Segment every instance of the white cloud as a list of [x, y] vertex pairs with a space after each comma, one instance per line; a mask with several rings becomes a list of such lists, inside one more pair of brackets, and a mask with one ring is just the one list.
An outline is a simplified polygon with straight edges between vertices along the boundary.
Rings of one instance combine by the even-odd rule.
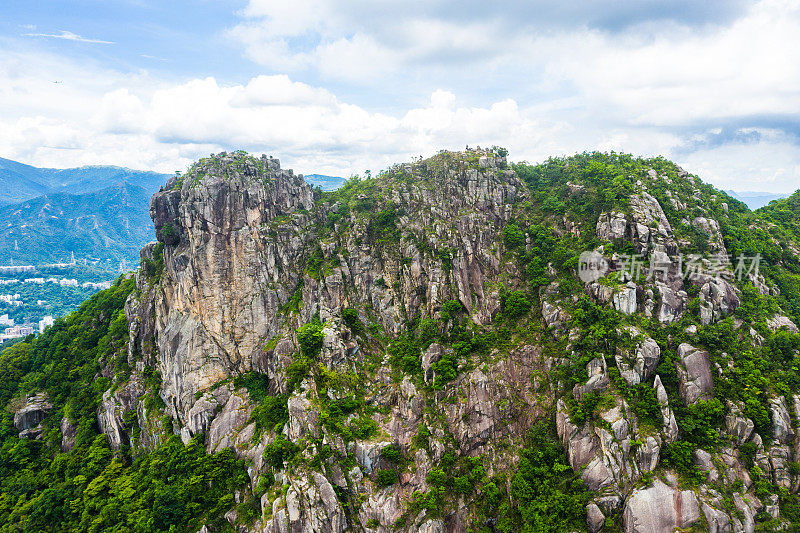
[[610, 28], [608, 18], [590, 1], [577, 8], [551, 8], [553, 3], [517, 2], [509, 10], [492, 12], [445, 2], [344, 2], [251, 0], [241, 13], [242, 22], [225, 33], [250, 58], [274, 71], [236, 84], [209, 77], [173, 81], [144, 72], [122, 73], [53, 55], [13, 53], [0, 54], [0, 155], [48, 167], [105, 163], [172, 172], [211, 152], [241, 148], [275, 155], [299, 171], [346, 175], [465, 145], [506, 145], [513, 159], [539, 161], [549, 156], [596, 149], [671, 156], [686, 168], [726, 188], [790, 191], [798, 186], [800, 149], [787, 124], [797, 123], [800, 94], [800, 6], [789, 0], [760, 0], [745, 11], [725, 12], [726, 2], [713, 2], [719, 21], [700, 12], [691, 15], [691, 2], [679, 2], [689, 15], [676, 12], [656, 23], [637, 14], [619, 28]]
[[33, 37], [38, 37], [51, 38], [85, 43], [98, 44], [113, 44], [115, 42], [95, 39], [86, 38], [69, 31], [61, 30], [57, 34], [38, 33], [26, 33], [22, 36]]

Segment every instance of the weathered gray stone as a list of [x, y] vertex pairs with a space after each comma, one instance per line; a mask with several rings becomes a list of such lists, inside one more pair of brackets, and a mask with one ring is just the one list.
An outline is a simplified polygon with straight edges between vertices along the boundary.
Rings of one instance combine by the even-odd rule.
[[718, 471], [712, 460], [711, 454], [702, 449], [696, 449], [693, 453], [693, 463], [700, 470], [707, 473], [707, 479], [708, 483], [714, 483], [718, 481], [720, 476]]
[[610, 383], [610, 379], [607, 374], [605, 359], [597, 358], [589, 362], [586, 366], [589, 378], [584, 385], [576, 385], [573, 389], [573, 395], [579, 402], [585, 394], [593, 392], [601, 392], [607, 389]]
[[605, 213], [600, 215], [596, 228], [596, 233], [599, 238], [609, 240], [621, 239], [625, 237], [627, 224], [625, 213], [615, 212], [610, 213]]
[[616, 309], [625, 314], [630, 315], [636, 313], [637, 307], [637, 285], [633, 282], [628, 282], [625, 287], [614, 293], [613, 302]]
[[664, 435], [665, 442], [669, 443], [676, 442], [678, 435], [678, 428], [676, 419], [672, 411], [669, 406], [668, 396], [659, 376], [656, 375], [653, 386], [656, 391], [657, 400], [661, 411], [663, 422], [662, 434]]
[[709, 533], [732, 533], [732, 524], [728, 514], [704, 502], [703, 501], [701, 507], [706, 519]]
[[663, 283], [657, 281], [657, 285], [660, 293], [660, 302], [658, 308], [658, 320], [662, 323], [671, 323], [676, 321], [682, 315], [685, 304], [685, 298], [682, 293]]
[[721, 252], [725, 251], [724, 239], [723, 238], [720, 230], [719, 223], [715, 220], [704, 217], [695, 217], [692, 222], [692, 226], [697, 229], [708, 237], [709, 246], [712, 251]]
[[77, 433], [77, 426], [70, 421], [67, 417], [63, 417], [60, 426], [61, 434], [62, 432], [61, 451], [68, 452], [74, 447]]
[[685, 343], [678, 347], [679, 360], [676, 364], [679, 380], [679, 389], [682, 398], [687, 405], [692, 405], [698, 400], [710, 400], [713, 393], [713, 378], [711, 374], [709, 354]]
[[591, 533], [597, 533], [602, 530], [605, 523], [605, 517], [604, 515], [596, 503], [590, 502], [587, 506], [586, 510], [587, 516], [587, 526]]
[[794, 440], [795, 436], [786, 402], [785, 397], [781, 396], [780, 398], [770, 398], [770, 408], [772, 423], [773, 435], [776, 440], [782, 444], [787, 444]]
[[700, 519], [700, 511], [697, 499], [694, 492], [677, 490], [664, 484], [657, 479], [651, 488], [635, 490], [628, 499], [623, 516], [624, 532], [629, 533], [671, 533], [677, 528], [686, 528], [695, 524]]
[[703, 325], [707, 325], [713, 322], [721, 319], [730, 314], [738, 308], [740, 304], [740, 300], [734, 287], [726, 280], [720, 277], [701, 276], [693, 281], [701, 287], [700, 291], [701, 307], [701, 321]]
[[[645, 381], [649, 379], [653, 374], [660, 361], [661, 350], [657, 343], [649, 337], [645, 337], [638, 342], [635, 347], [635, 351], [632, 357], [620, 348], [615, 357], [621, 376], [628, 384], [632, 386]], [[631, 336], [635, 338], [641, 337], [641, 332], [635, 327], [627, 325], [626, 329]]]
[[790, 332], [795, 334], [800, 333], [800, 329], [787, 317], [782, 315], [776, 315], [771, 318], [767, 320], [767, 326], [773, 331], [777, 331], [784, 328]]
[[23, 406], [15, 411], [14, 416], [14, 426], [20, 432], [19, 437], [24, 438], [39, 439], [42, 435], [41, 423], [52, 408], [52, 404], [48, 401], [47, 394], [40, 393], [33, 396], [27, 397]]
[[725, 427], [727, 434], [732, 437], [734, 445], [739, 446], [749, 440], [754, 430], [754, 425], [753, 421], [743, 415], [743, 409], [740, 404], [727, 400], [728, 413], [725, 420]]

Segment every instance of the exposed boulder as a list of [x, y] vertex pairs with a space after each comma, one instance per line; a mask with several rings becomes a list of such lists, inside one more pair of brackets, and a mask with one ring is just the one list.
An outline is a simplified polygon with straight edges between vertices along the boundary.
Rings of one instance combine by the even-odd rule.
[[706, 519], [709, 533], [732, 533], [732, 524], [729, 515], [720, 509], [722, 505], [721, 498], [717, 497], [714, 506], [713, 506], [706, 502], [702, 503], [701, 508]]
[[146, 393], [139, 375], [135, 372], [129, 380], [114, 390], [110, 389], [103, 394], [102, 401], [97, 413], [98, 422], [101, 432], [108, 436], [110, 446], [114, 449], [118, 449], [123, 445], [130, 444], [127, 423], [125, 419], [128, 414], [134, 417], [141, 406], [139, 399]]
[[704, 217], [697, 217], [692, 220], [692, 226], [703, 234], [708, 238], [709, 247], [712, 251], [719, 252], [724, 252], [725, 250], [724, 240], [720, 230], [719, 224], [716, 220]]
[[727, 434], [732, 437], [734, 445], [739, 446], [748, 441], [753, 433], [755, 427], [753, 421], [743, 415], [743, 408], [741, 404], [727, 400], [728, 413], [725, 420], [725, 429]]
[[542, 315], [547, 326], [556, 330], [560, 330], [569, 318], [568, 314], [564, 309], [557, 305], [544, 300], [542, 303]]
[[614, 289], [608, 285], [604, 285], [595, 281], [587, 284], [586, 289], [599, 303], [604, 304], [610, 302], [615, 295]]
[[300, 390], [296, 392], [288, 399], [288, 406], [289, 420], [286, 426], [287, 437], [293, 442], [297, 442], [306, 436], [310, 436], [316, 438], [320, 438], [319, 413], [312, 405], [308, 391], [311, 388], [306, 380]]
[[730, 314], [738, 308], [740, 304], [740, 300], [733, 286], [726, 280], [720, 277], [711, 277], [705, 276], [698, 281], [701, 286], [700, 292], [701, 306], [701, 321], [703, 325], [707, 325], [713, 322], [721, 319]]
[[597, 504], [591, 501], [587, 506], [586, 510], [587, 514], [587, 526], [591, 533], [598, 533], [604, 527], [606, 518]]
[[677, 321], [682, 314], [685, 307], [686, 295], [685, 291], [675, 290], [673, 287], [662, 282], [656, 282], [660, 295], [660, 301], [658, 307], [658, 320], [662, 323], [671, 323]]
[[62, 435], [61, 447], [62, 451], [67, 452], [73, 448], [75, 444], [78, 427], [74, 424], [65, 416], [61, 420], [60, 428]]
[[567, 453], [567, 457], [573, 469], [577, 470], [586, 465], [595, 456], [596, 448], [592, 435], [586, 427], [582, 428], [578, 428], [570, 419], [566, 404], [561, 398], [557, 401], [556, 424], [557, 432], [563, 443]]
[[[239, 439], [239, 435], [248, 425], [254, 407], [244, 392], [230, 393], [227, 398], [223, 396], [216, 400], [222, 404], [222, 408], [214, 417], [208, 427], [206, 441], [207, 451], [216, 452], [226, 448], [234, 448]], [[221, 387], [221, 389], [228, 389], [228, 387]]]
[[792, 460], [792, 453], [788, 445], [783, 445], [775, 445], [771, 446], [768, 452], [769, 462], [771, 468], [772, 480], [775, 484], [788, 490], [792, 487], [792, 477], [790, 471], [790, 464]]
[[431, 382], [434, 378], [433, 364], [441, 360], [444, 353], [444, 348], [437, 343], [432, 343], [429, 348], [422, 353], [422, 367], [424, 374], [424, 380], [427, 382]]
[[795, 437], [795, 432], [792, 427], [791, 418], [789, 414], [786, 402], [785, 397], [781, 396], [780, 398], [770, 398], [770, 408], [772, 423], [773, 436], [780, 444], [787, 444], [793, 441]]
[[696, 449], [693, 453], [693, 464], [700, 470], [707, 473], [707, 481], [710, 483], [716, 483], [719, 479], [719, 473], [712, 460], [712, 457], [710, 453], [702, 449]]
[[671, 533], [677, 528], [687, 528], [697, 523], [700, 517], [700, 511], [698, 501], [694, 493], [688, 490], [680, 490], [670, 487], [657, 479], [651, 488], [634, 490], [627, 500], [623, 516], [624, 532], [629, 533]]
[[687, 405], [691, 405], [700, 400], [710, 400], [713, 393], [713, 378], [711, 373], [709, 356], [708, 352], [698, 349], [684, 342], [678, 348], [679, 360], [676, 365], [679, 381], [679, 390], [682, 398]]
[[[624, 349], [618, 349], [615, 359], [621, 376], [628, 384], [632, 386], [647, 380], [652, 376], [659, 363], [661, 351], [659, 346], [652, 338], [646, 337], [636, 344], [633, 355], [629, 354]], [[641, 337], [641, 332], [635, 327], [629, 326], [626, 328], [632, 337], [637, 338]]]
[[795, 334], [800, 333], [800, 329], [787, 317], [782, 315], [776, 315], [771, 318], [767, 320], [767, 326], [773, 331], [777, 331], [784, 328], [790, 332]]
[[607, 368], [604, 358], [595, 358], [587, 364], [586, 369], [589, 377], [586, 383], [582, 385], [576, 385], [573, 389], [573, 395], [579, 402], [585, 394], [593, 392], [601, 392], [607, 389], [610, 383], [610, 379], [607, 374]]
[[486, 374], [479, 369], [474, 370], [460, 379], [459, 388], [464, 391], [466, 397], [462, 403], [445, 405], [445, 410], [450, 431], [461, 445], [462, 453], [468, 454], [484, 445], [494, 436], [495, 432], [504, 432], [502, 427], [496, 427], [500, 421], [499, 409], [495, 400], [498, 396], [493, 389], [499, 388], [498, 384], [488, 378]]
[[19, 437], [24, 438], [40, 439], [42, 435], [42, 430], [41, 423], [53, 407], [44, 393], [40, 393], [26, 398], [23, 406], [15, 411], [14, 416], [14, 426], [20, 432]]
[[671, 226], [659, 202], [651, 195], [645, 192], [630, 196], [630, 205], [633, 222], [631, 226], [632, 238], [637, 247], [638, 253], [643, 253], [657, 245], [665, 246], [667, 250], [674, 250], [676, 246], [674, 242]]
[[287, 487], [285, 497], [274, 500], [272, 512], [264, 513], [271, 516], [260, 529], [263, 533], [315, 532], [342, 533], [349, 529], [347, 517], [338, 500], [333, 486], [326, 477], [316, 472], [301, 472], [290, 478], [286, 478]]
[[610, 212], [601, 214], [597, 223], [596, 230], [597, 236], [602, 239], [609, 240], [621, 239], [625, 237], [627, 224], [627, 220], [625, 214], [620, 212]]
[[669, 406], [668, 396], [660, 378], [657, 374], [654, 380], [654, 386], [658, 403], [661, 411], [663, 422], [662, 432], [667, 443], [671, 443], [678, 439], [678, 428], [676, 419], [672, 411]]
[[741, 493], [735, 492], [732, 497], [733, 502], [739, 512], [741, 513], [742, 519], [737, 516], [733, 517], [734, 526], [733, 528], [735, 532], [753, 533], [755, 530], [755, 517], [758, 511], [757, 506], [747, 495], [743, 497]]
[[625, 314], [630, 315], [636, 313], [637, 307], [637, 284], [631, 281], [627, 283], [625, 287], [614, 293], [613, 298], [614, 307], [619, 311]]

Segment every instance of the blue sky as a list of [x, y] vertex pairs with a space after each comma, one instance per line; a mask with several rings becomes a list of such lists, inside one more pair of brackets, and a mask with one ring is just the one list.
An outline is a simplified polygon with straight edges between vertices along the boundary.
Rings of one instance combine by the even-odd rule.
[[181, 169], [208, 153], [239, 148], [276, 155], [296, 171], [350, 175], [447, 148], [492, 144], [508, 146], [512, 160], [540, 161], [545, 157], [597, 149], [667, 156], [721, 188], [790, 192], [800, 187], [800, 7], [791, 0], [658, 1], [644, 0], [549, 2], [538, 0], [501, 2], [422, 0], [169, 1], [5, 1], [0, 8], [0, 156], [42, 166], [114, 164], [167, 171]]

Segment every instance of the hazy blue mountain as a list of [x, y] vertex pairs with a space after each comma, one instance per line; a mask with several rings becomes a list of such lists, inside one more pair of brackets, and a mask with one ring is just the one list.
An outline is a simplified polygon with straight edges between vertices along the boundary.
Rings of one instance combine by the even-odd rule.
[[[170, 175], [147, 171], [141, 171], [113, 166], [89, 166], [67, 169], [39, 168], [0, 157], [0, 264], [19, 263], [39, 264], [68, 261], [73, 251], [79, 262], [93, 257], [106, 264], [118, 263], [122, 259], [134, 263], [138, 261], [138, 252], [143, 245], [154, 238], [153, 226], [149, 216], [149, 199], [169, 179]], [[306, 181], [326, 191], [335, 190], [345, 182], [344, 178], [317, 174], [305, 175]]]
[[345, 178], [318, 174], [308, 174], [304, 176], [305, 181], [314, 186], [319, 186], [324, 191], [329, 191], [336, 190], [344, 184]]
[[0, 264], [8, 264], [12, 257], [16, 264], [26, 263], [37, 264], [68, 261], [73, 253], [78, 260], [94, 258], [106, 263], [116, 263], [123, 259], [129, 262], [137, 262], [139, 249], [155, 236], [149, 213], [149, 199], [152, 193], [141, 186], [128, 183], [118, 183], [98, 191], [80, 194], [53, 193], [0, 208]]
[[8, 205], [47, 194], [62, 193], [76, 194], [96, 192], [118, 183], [127, 182], [141, 187], [150, 195], [158, 191], [159, 187], [168, 179], [169, 175], [148, 171], [142, 171], [113, 166], [89, 166], [65, 169], [39, 168], [6, 159], [0, 157], [0, 205]]
[[780, 199], [787, 198], [790, 194], [759, 192], [750, 191], [738, 192], [731, 190], [727, 190], [726, 192], [735, 198], [745, 203], [752, 211], [768, 205], [771, 201]]

